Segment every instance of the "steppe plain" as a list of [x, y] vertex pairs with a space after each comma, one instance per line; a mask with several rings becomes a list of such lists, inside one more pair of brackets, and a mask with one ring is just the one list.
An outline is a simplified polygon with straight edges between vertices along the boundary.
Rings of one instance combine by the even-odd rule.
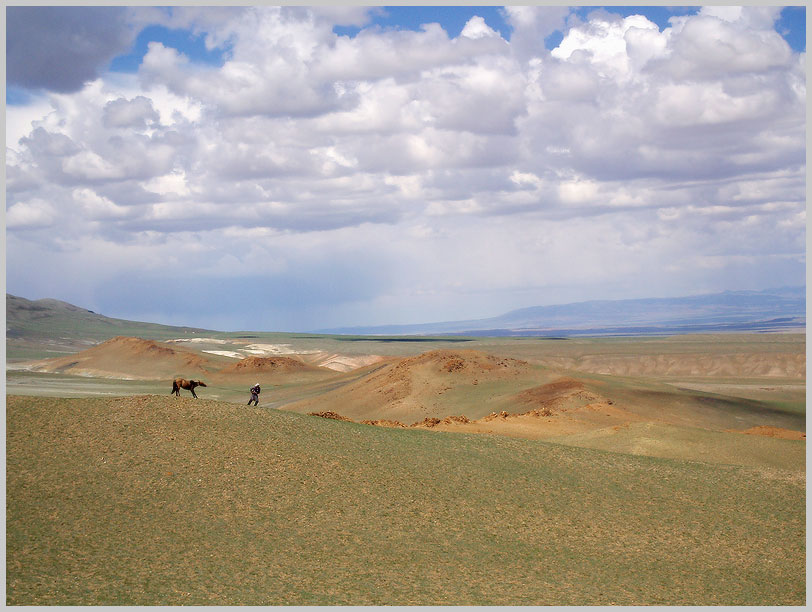
[[[354, 337], [146, 328], [134, 326], [76, 335], [54, 328], [7, 337], [7, 604], [568, 605], [805, 605], [805, 335], [801, 333], [595, 338]], [[197, 398], [169, 396], [174, 376], [205, 380]], [[247, 407], [248, 387], [258, 381], [263, 387], [259, 407]]]

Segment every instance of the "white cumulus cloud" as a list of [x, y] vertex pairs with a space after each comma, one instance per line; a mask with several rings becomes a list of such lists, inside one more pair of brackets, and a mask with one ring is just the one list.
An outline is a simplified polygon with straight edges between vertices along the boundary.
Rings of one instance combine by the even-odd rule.
[[[480, 15], [470, 18], [456, 37], [430, 21], [415, 31], [373, 25], [375, 7], [220, 7], [132, 8], [118, 13], [111, 36], [76, 26], [78, 32], [101, 37], [92, 56], [102, 61], [137, 29], [152, 23], [188, 29], [224, 51], [221, 65], [203, 64], [168, 43], [151, 42], [136, 74], [76, 70], [70, 87], [62, 84], [7, 109], [6, 220], [9, 288], [24, 294], [81, 299], [124, 290], [113, 280], [71, 285], [70, 278], [98, 265], [100, 280], [128, 274], [130, 304], [173, 283], [160, 275], [165, 263], [194, 270], [205, 298], [235, 311], [233, 325], [317, 327], [488, 316], [516, 307], [578, 299], [684, 293], [802, 283], [805, 266], [805, 55], [793, 51], [775, 29], [780, 10], [774, 7], [703, 7], [697, 14], [673, 17], [663, 30], [641, 15], [618, 16], [608, 8], [577, 20], [563, 7], [508, 6], [501, 10], [511, 33], [506, 39]], [[247, 286], [258, 287], [268, 310], [256, 320], [258, 309], [229, 296]], [[47, 278], [25, 272], [31, 264], [60, 271]], [[177, 313], [193, 311], [191, 298], [172, 297], [176, 304]], [[334, 33], [336, 24], [361, 27], [356, 37]], [[558, 47], [548, 50], [544, 40], [559, 31]], [[10, 55], [14, 71], [29, 64]]]

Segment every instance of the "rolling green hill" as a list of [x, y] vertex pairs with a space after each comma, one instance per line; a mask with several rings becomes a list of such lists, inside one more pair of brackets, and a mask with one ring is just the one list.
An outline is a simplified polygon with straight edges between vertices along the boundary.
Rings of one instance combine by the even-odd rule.
[[8, 359], [34, 359], [75, 352], [116, 336], [134, 336], [156, 340], [189, 337], [207, 330], [189, 327], [177, 327], [112, 318], [54, 299], [29, 300], [6, 293], [6, 338]]
[[66, 399], [7, 396], [7, 605], [613, 605], [803, 605], [805, 601], [805, 480], [802, 465], [794, 470], [743, 467], [640, 456], [501, 437], [380, 428], [210, 400], [145, 395], [122, 398]]

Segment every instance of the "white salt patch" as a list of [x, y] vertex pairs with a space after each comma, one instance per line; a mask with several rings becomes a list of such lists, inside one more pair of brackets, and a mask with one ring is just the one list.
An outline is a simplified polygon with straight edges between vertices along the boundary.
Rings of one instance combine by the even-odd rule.
[[233, 351], [226, 351], [208, 350], [204, 350], [201, 352], [224, 356], [238, 359], [242, 359], [245, 357], [243, 354]]
[[317, 351], [297, 351], [292, 349], [290, 344], [249, 344], [242, 351], [255, 355], [272, 355], [295, 354], [309, 354], [319, 352]]
[[188, 343], [199, 343], [222, 344], [228, 344], [232, 342], [229, 340], [218, 339], [210, 338], [182, 338], [178, 339], [174, 339], [168, 340], [165, 342]]

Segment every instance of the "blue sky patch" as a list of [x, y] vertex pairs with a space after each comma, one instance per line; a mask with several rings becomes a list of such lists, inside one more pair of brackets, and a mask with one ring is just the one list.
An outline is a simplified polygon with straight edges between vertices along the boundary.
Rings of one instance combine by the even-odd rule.
[[11, 85], [7, 85], [6, 90], [6, 105], [25, 105], [29, 103], [32, 97], [30, 93], [25, 89]]
[[776, 29], [785, 39], [793, 50], [797, 52], [805, 52], [806, 48], [806, 6], [789, 6], [782, 10], [781, 17], [776, 25]]
[[[422, 24], [431, 23], [439, 23], [452, 39], [457, 37], [470, 19], [475, 16], [481, 16], [490, 27], [499, 32], [503, 38], [509, 39], [510, 29], [503, 19], [501, 12], [501, 7], [493, 6], [395, 6], [393, 7], [383, 7], [383, 14], [373, 15], [372, 24], [384, 29], [394, 29], [420, 31]], [[337, 34], [353, 37], [358, 34], [361, 28], [350, 26], [336, 26], [334, 30]]]
[[587, 15], [593, 11], [601, 9], [613, 14], [619, 15], [625, 18], [634, 15], [641, 15], [657, 25], [661, 32], [666, 28], [670, 26], [669, 21], [670, 17], [692, 15], [699, 12], [700, 7], [696, 6], [678, 7], [656, 6], [610, 6], [606, 7], [596, 6], [583, 6], [578, 8], [574, 11], [581, 19], [586, 20]]
[[[459, 36], [466, 23], [474, 16], [479, 16], [505, 39], [510, 40], [511, 29], [503, 17], [503, 8], [496, 6], [384, 6], [372, 16], [371, 25], [384, 29], [395, 29], [417, 31], [426, 23], [439, 23], [452, 39]], [[190, 30], [170, 29], [156, 24], [145, 28], [140, 32], [130, 52], [112, 59], [110, 71], [132, 73], [137, 71], [147, 51], [148, 43], [155, 41], [177, 50], [195, 62], [219, 66], [224, 63], [225, 49], [206, 50], [203, 35], [194, 35]], [[577, 6], [573, 12], [583, 20], [593, 11], [600, 9], [625, 17], [636, 14], [641, 14], [657, 25], [661, 31], [668, 27], [670, 17], [696, 14], [700, 7], [696, 6], [677, 7], [657, 6]], [[784, 7], [776, 28], [795, 52], [804, 52], [806, 47], [806, 22], [804, 5]], [[356, 26], [336, 26], [332, 29], [337, 35], [354, 37], [363, 29]], [[545, 45], [549, 50], [558, 46], [563, 38], [563, 33], [557, 31], [546, 38]], [[13, 92], [8, 103], [15, 103], [16, 98]]]
[[148, 49], [148, 42], [159, 42], [168, 47], [174, 48], [188, 57], [193, 62], [221, 66], [224, 62], [224, 56], [225, 50], [218, 48], [210, 50], [206, 48], [203, 35], [194, 35], [190, 30], [176, 29], [171, 29], [158, 25], [145, 27], [138, 35], [130, 53], [113, 58], [109, 70], [117, 72], [133, 73], [137, 71]]
[[[483, 18], [489, 27], [499, 32], [504, 39], [509, 40], [511, 29], [502, 17], [502, 7], [494, 6], [396, 6], [382, 7], [382, 11], [372, 17], [372, 25], [385, 29], [395, 29], [419, 31], [424, 23], [438, 22], [451, 38], [457, 37], [469, 19], [477, 15]], [[625, 17], [637, 14], [642, 15], [658, 26], [661, 31], [669, 27], [669, 18], [697, 14], [701, 6], [594, 6], [574, 7], [574, 13], [583, 20], [593, 11], [600, 9]], [[795, 52], [804, 52], [806, 47], [806, 22], [804, 6], [788, 6], [783, 9], [776, 28]], [[333, 30], [338, 35], [354, 37], [363, 29], [356, 26], [337, 26]], [[563, 32], [556, 32], [545, 39], [545, 46], [549, 49], [556, 48], [563, 38]]]

